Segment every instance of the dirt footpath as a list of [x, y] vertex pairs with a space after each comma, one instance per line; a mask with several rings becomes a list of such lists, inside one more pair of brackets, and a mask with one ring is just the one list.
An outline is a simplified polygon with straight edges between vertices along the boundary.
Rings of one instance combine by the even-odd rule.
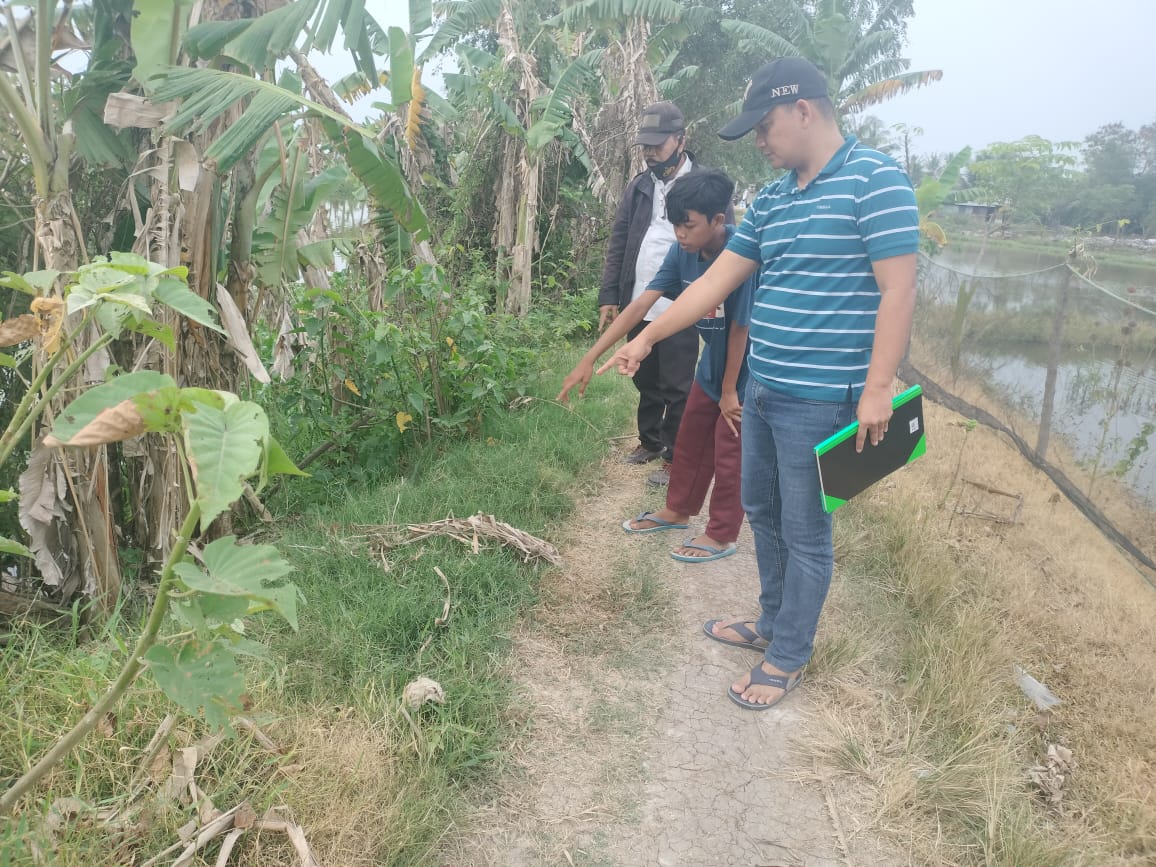
[[[839, 813], [822, 777], [797, 748], [814, 710], [806, 683], [781, 705], [761, 713], [741, 710], [725, 695], [730, 682], [758, 661], [758, 654], [708, 640], [701, 631], [706, 618], [754, 613], [758, 582], [750, 531], [745, 526], [737, 555], [713, 563], [684, 565], [667, 556], [680, 531], [628, 537], [620, 522], [644, 508], [658, 508], [663, 497], [643, 483], [648, 470], [608, 461], [603, 489], [580, 505], [572, 520], [572, 543], [563, 550], [566, 565], [547, 580], [539, 608], [516, 636], [511, 676], [524, 700], [512, 764], [471, 811], [468, 824], [448, 835], [441, 853], [444, 864], [499, 865], [548, 865], [818, 867], [822, 865], [899, 865], [908, 861], [873, 838], [860, 818]], [[701, 531], [701, 518], [690, 529]]]

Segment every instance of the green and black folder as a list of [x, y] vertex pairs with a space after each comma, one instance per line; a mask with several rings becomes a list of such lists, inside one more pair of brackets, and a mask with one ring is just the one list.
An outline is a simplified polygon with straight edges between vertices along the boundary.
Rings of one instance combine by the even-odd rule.
[[819, 473], [824, 510], [831, 514], [854, 496], [896, 470], [910, 463], [927, 451], [920, 385], [914, 385], [893, 399], [893, 415], [888, 424], [887, 433], [878, 445], [872, 446], [868, 438], [861, 453], [854, 451], [859, 424], [854, 422], [814, 447]]

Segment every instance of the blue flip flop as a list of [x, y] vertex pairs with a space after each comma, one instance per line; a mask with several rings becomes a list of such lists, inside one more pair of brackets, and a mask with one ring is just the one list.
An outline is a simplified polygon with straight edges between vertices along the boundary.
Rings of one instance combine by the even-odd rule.
[[705, 622], [703, 626], [703, 630], [707, 637], [715, 641], [732, 646], [753, 650], [763, 653], [769, 645], [769, 641], [747, 626], [745, 622], [735, 622], [726, 626], [740, 635], [743, 640], [735, 640], [715, 635], [712, 630], [715, 625], [721, 622], [721, 619], [713, 619]]
[[680, 547], [690, 548], [707, 552], [706, 556], [683, 555], [672, 551], [670, 556], [674, 559], [683, 562], [694, 563], [714, 561], [734, 554], [738, 548], [734, 542], [720, 548], [708, 545], [693, 544], [694, 536], [685, 538]]
[[802, 680], [804, 673], [800, 672], [792, 678], [786, 676], [768, 674], [762, 668], [761, 662], [751, 670], [749, 684], [754, 685], [763, 685], [778, 688], [785, 692], [773, 701], [768, 703], [753, 702], [745, 699], [732, 688], [728, 688], [728, 695], [736, 704], [745, 709], [759, 711], [767, 710], [782, 701]]
[[665, 531], [670, 530], [682, 530], [687, 529], [689, 525], [684, 523], [675, 523], [669, 522], [655, 516], [655, 512], [644, 511], [632, 520], [636, 522], [643, 521], [649, 521], [654, 522], [658, 526], [642, 529], [632, 528], [630, 519], [623, 522], [622, 527], [627, 533], [638, 534], [645, 534]]

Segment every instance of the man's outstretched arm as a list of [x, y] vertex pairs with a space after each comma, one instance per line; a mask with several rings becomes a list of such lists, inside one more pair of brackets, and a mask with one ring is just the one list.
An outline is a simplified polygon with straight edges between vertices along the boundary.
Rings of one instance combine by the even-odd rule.
[[609, 325], [590, 350], [588, 350], [567, 376], [556, 399], [564, 404], [568, 399], [570, 391], [577, 386], [580, 398], [584, 394], [593, 372], [593, 365], [603, 353], [628, 334], [633, 327], [643, 320], [646, 314], [662, 295], [661, 291], [647, 290], [610, 321]]
[[703, 275], [684, 290], [672, 305], [598, 370], [599, 374], [615, 366], [623, 375], [632, 375], [637, 371], [639, 363], [648, 355], [654, 344], [690, 326], [708, 312], [717, 308], [727, 296], [753, 274], [758, 267], [758, 262], [741, 256], [728, 250], [723, 250]]

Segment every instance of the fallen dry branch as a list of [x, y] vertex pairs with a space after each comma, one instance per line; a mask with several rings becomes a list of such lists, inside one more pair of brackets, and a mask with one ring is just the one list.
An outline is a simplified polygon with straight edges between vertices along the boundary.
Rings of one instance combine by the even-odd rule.
[[71, 610], [45, 601], [0, 589], [0, 614], [12, 617], [21, 617], [44, 623], [70, 616]]
[[393, 525], [357, 525], [354, 529], [361, 531], [361, 537], [378, 553], [436, 536], [445, 536], [470, 546], [475, 554], [480, 551], [479, 539], [483, 537], [493, 539], [520, 552], [524, 563], [539, 559], [558, 566], [562, 561], [558, 550], [551, 544], [530, 534], [498, 520], [494, 516], [480, 513], [465, 519], [450, 518], [423, 524]]
[[251, 720], [243, 716], [234, 717], [234, 723], [240, 728], [250, 733], [255, 741], [268, 752], [281, 755], [284, 751], [270, 738]]
[[181, 867], [190, 863], [196, 852], [217, 837], [232, 829], [235, 817], [241, 812], [243, 808], [248, 808], [247, 802], [242, 802], [228, 811], [218, 816], [203, 827], [190, 842], [186, 843], [185, 839], [180, 840], [152, 858], [142, 864], [141, 867], [151, 867], [158, 864], [171, 853], [183, 848], [182, 852], [173, 863], [172, 867]]
[[302, 829], [298, 824], [277, 817], [270, 811], [265, 817], [254, 824], [254, 830], [285, 833], [299, 858], [303, 867], [320, 867], [319, 863], [314, 856]]
[[124, 803], [131, 804], [144, 791], [148, 784], [148, 779], [154, 762], [166, 747], [169, 736], [177, 722], [174, 714], [168, 714], [164, 718], [147, 746], [140, 760], [136, 771], [128, 787], [129, 794]]
[[247, 801], [243, 801], [227, 812], [221, 813], [210, 820], [190, 839], [182, 834], [182, 839], [144, 863], [141, 867], [151, 867], [178, 850], [182, 850], [170, 867], [185, 867], [192, 863], [197, 853], [218, 837], [224, 837], [214, 867], [224, 867], [238, 839], [247, 831], [284, 833], [295, 850], [302, 867], [320, 867], [300, 826], [281, 817], [272, 808], [259, 820]]

